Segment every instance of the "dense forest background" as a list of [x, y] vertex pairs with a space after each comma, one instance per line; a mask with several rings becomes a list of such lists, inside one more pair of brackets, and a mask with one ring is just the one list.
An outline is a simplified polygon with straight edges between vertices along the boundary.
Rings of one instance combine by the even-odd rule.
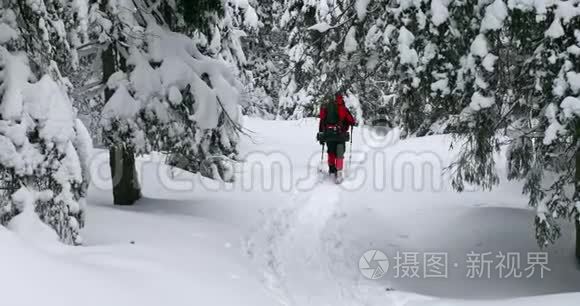
[[134, 167], [135, 157], [153, 152], [164, 153], [170, 165], [226, 182], [234, 179], [231, 161], [236, 160], [239, 137], [245, 133], [241, 118], [245, 115], [285, 121], [315, 116], [322, 100], [338, 91], [345, 91], [347, 103], [362, 124], [401, 128], [403, 138], [451, 132], [462, 151], [451, 168], [454, 188], [461, 192], [467, 183], [489, 189], [498, 184], [494, 155], [507, 146], [508, 179], [523, 180], [530, 207], [536, 208], [536, 236], [541, 247], [554, 242], [560, 235], [559, 219], [574, 220], [580, 232], [580, 97], [580, 1], [484, 0], [197, 0], [5, 0], [0, 9], [0, 98], [0, 174], [3, 194], [0, 200], [0, 222], [5, 223], [23, 211], [26, 203], [32, 203], [42, 220], [53, 227], [65, 243], [82, 244], [79, 230], [84, 224], [84, 201], [88, 184], [87, 165], [92, 144], [109, 150], [116, 205], [134, 204], [141, 194]]

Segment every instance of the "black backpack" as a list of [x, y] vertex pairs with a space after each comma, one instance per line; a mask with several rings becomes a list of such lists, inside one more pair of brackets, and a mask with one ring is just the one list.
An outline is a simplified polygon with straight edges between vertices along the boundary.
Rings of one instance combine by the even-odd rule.
[[342, 142], [349, 141], [350, 134], [348, 133], [341, 132], [343, 123], [340, 119], [339, 112], [339, 107], [336, 102], [332, 100], [326, 103], [326, 110], [325, 125], [334, 125], [334, 128], [326, 128], [324, 132], [324, 138], [326, 142]]
[[339, 116], [338, 105], [337, 103], [333, 101], [329, 101], [326, 105], [326, 112], [327, 110], [326, 118], [325, 120], [326, 124], [337, 125], [341, 124]]

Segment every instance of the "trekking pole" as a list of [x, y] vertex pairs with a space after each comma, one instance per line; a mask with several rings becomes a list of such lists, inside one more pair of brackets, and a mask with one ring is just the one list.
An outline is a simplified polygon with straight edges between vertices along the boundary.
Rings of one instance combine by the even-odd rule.
[[352, 147], [354, 134], [353, 136], [353, 130], [354, 126], [351, 126], [350, 131], [350, 135], [349, 156], [348, 166], [349, 170], [350, 170], [352, 158]]
[[322, 143], [321, 158], [320, 164], [319, 167], [319, 172], [323, 172], [324, 155], [324, 153], [325, 143]]

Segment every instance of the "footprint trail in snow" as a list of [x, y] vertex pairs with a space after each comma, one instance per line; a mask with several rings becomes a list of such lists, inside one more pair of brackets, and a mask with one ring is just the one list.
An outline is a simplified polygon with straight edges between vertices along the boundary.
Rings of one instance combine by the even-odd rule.
[[[266, 214], [264, 226], [260, 227], [248, 242], [248, 253], [255, 258], [260, 266], [266, 266], [265, 283], [291, 305], [364, 305], [356, 295], [354, 286], [359, 278], [358, 271], [353, 271], [351, 263], [346, 260], [344, 244], [341, 238], [341, 219], [347, 216], [340, 200], [341, 189], [332, 182], [324, 182], [306, 194], [298, 194], [289, 206]], [[257, 249], [261, 246], [267, 249]]]
[[263, 271], [265, 285], [287, 305], [305, 306], [310, 305], [322, 306], [363, 305], [394, 305], [391, 297], [387, 296], [384, 285], [367, 281], [362, 277], [358, 268], [358, 259], [371, 246], [358, 240], [350, 231], [347, 224], [348, 212], [358, 207], [349, 207], [349, 203], [343, 198], [343, 193], [359, 189], [364, 183], [364, 176], [358, 176], [356, 171], [365, 170], [368, 152], [372, 150], [366, 143], [353, 152], [352, 165], [349, 161], [344, 182], [340, 186], [326, 176], [321, 176], [318, 170], [323, 169], [318, 161], [310, 165], [318, 174], [315, 181], [308, 180], [300, 183], [313, 187], [307, 190], [297, 186], [297, 190], [306, 191], [293, 193], [286, 203], [277, 203], [276, 207], [264, 212], [263, 222], [246, 241], [247, 253]]

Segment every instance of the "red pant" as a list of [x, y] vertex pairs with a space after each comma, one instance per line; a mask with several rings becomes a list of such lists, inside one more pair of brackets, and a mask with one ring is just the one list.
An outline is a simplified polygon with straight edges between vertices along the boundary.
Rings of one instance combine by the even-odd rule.
[[344, 161], [345, 143], [343, 142], [338, 143], [336, 142], [328, 142], [327, 145], [328, 151], [327, 149], [328, 157], [328, 165], [331, 166], [335, 166], [338, 171], [342, 170], [344, 165]]

